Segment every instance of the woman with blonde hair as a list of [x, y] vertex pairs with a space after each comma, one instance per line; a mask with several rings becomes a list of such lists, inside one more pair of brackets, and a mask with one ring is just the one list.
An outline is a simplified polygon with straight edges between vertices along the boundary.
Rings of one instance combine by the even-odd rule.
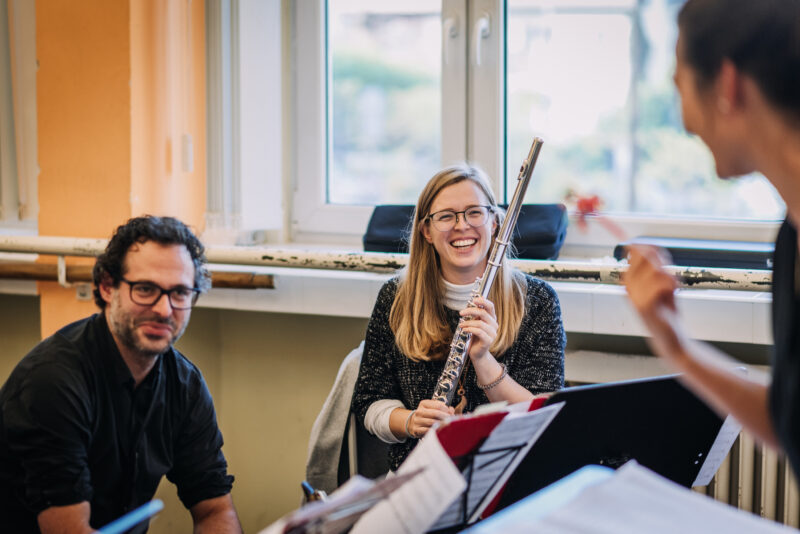
[[472, 337], [469, 358], [459, 386], [464, 393], [459, 408], [467, 412], [481, 404], [498, 401], [518, 402], [530, 399], [536, 394], [563, 388], [565, 338], [558, 299], [550, 285], [512, 268], [504, 257], [487, 299], [477, 297], [473, 307], [466, 307], [475, 281], [483, 272], [505, 213], [497, 205], [486, 175], [477, 167], [458, 165], [443, 169], [431, 179], [421, 193], [413, 216], [408, 267], [382, 287], [367, 329], [363, 356], [353, 399], [353, 409], [369, 431], [390, 444], [389, 467], [396, 469], [421, 437], [436, 422], [453, 414], [455, 409], [431, 398], [449, 351], [449, 346], [461, 316], [470, 317], [461, 325]]

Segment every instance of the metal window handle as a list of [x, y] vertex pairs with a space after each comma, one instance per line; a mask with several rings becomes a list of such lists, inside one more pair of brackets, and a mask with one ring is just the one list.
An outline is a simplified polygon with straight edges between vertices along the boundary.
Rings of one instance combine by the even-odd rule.
[[452, 46], [451, 45], [451, 41], [458, 37], [459, 31], [459, 22], [457, 17], [449, 17], [444, 20], [442, 36], [443, 42], [443, 47], [444, 63], [449, 65]]
[[482, 48], [481, 44], [483, 39], [487, 39], [490, 35], [490, 18], [488, 14], [484, 14], [476, 21], [473, 34], [474, 50], [474, 63], [477, 67], [481, 65]]

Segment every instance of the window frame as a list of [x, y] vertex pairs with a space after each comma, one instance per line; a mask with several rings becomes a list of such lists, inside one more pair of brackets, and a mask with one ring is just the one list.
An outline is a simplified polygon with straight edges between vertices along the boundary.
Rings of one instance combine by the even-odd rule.
[[[443, 65], [442, 76], [442, 107], [442, 165], [466, 159], [479, 165], [488, 171], [500, 199], [510, 196], [503, 181], [505, 174], [505, 58], [504, 41], [506, 0], [442, 0], [443, 47], [448, 46], [456, 60]], [[329, 126], [327, 112], [330, 102], [327, 90], [330, 79], [326, 57], [326, 0], [292, 2], [293, 38], [293, 87], [294, 169], [292, 188], [291, 235], [293, 241], [352, 244], [360, 241], [372, 212], [372, 206], [326, 204], [327, 155], [329, 150]], [[773, 241], [781, 221], [754, 221], [697, 217], [680, 217], [639, 214], [607, 214], [608, 218], [620, 226], [627, 235], [765, 242]], [[617, 244], [616, 238], [597, 225], [590, 224], [585, 232], [572, 230], [566, 237], [565, 246], [573, 255], [584, 256], [608, 253], [609, 248]], [[480, 67], [475, 62], [475, 38], [481, 16], [489, 16], [490, 36], [481, 39], [482, 55]], [[454, 35], [448, 43], [444, 43], [454, 27]], [[451, 132], [465, 131], [463, 138]], [[572, 214], [572, 227], [577, 222]], [[547, 148], [545, 140], [543, 158]]]
[[307, 239], [323, 242], [325, 234], [353, 235], [363, 233], [372, 211], [372, 207], [332, 205], [326, 202], [329, 141], [329, 125], [327, 115], [329, 103], [328, 85], [330, 81], [326, 56], [327, 31], [326, 26], [327, 9], [325, 0], [311, 0], [292, 3], [294, 29], [293, 56], [296, 61], [294, 75], [294, 103], [292, 116], [294, 128], [294, 165], [296, 178], [293, 188], [293, 206], [291, 219], [293, 240], [300, 241]]
[[[442, 68], [442, 166], [467, 159], [487, 170], [492, 179], [495, 190], [500, 190], [504, 173], [504, 136], [500, 135], [504, 128], [504, 97], [501, 75], [504, 71], [504, 50], [499, 45], [502, 41], [504, 3], [496, 0], [442, 0], [442, 46], [439, 51], [448, 57]], [[295, 241], [351, 240], [362, 235], [373, 210], [372, 206], [326, 204], [326, 195], [330, 133], [327, 111], [330, 105], [329, 84], [331, 80], [327, 65], [326, 0], [293, 3], [293, 55], [295, 62], [293, 123], [295, 127], [295, 178], [293, 186], [292, 236]], [[481, 29], [478, 25], [482, 17], [488, 20], [489, 37], [481, 39], [481, 67], [474, 66], [477, 47], [468, 48], [468, 44]], [[450, 134], [464, 131], [464, 136]]]
[[0, 213], [0, 226], [6, 234], [36, 234], [38, 222], [38, 168], [36, 96], [36, 59], [35, 6], [30, 2], [3, 0], [0, 4], [0, 25], [4, 26], [0, 34], [0, 100], [0, 189], [0, 199], [2, 206]]
[[284, 176], [284, 76], [283, 61], [285, 25], [281, 0], [209, 0], [206, 5], [207, 75], [207, 110], [206, 205], [204, 241], [215, 244], [251, 244], [268, 240], [285, 240], [286, 213], [284, 195], [274, 193], [283, 190]]

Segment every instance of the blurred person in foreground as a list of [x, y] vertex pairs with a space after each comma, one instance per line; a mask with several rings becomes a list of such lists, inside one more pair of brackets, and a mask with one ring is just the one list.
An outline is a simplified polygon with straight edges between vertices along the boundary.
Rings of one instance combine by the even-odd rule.
[[678, 15], [679, 35], [676, 50], [675, 83], [680, 94], [685, 129], [699, 136], [712, 152], [719, 177], [726, 178], [759, 171], [773, 184], [787, 205], [787, 215], [775, 243], [772, 293], [774, 348], [771, 378], [746, 374], [710, 346], [689, 339], [677, 314], [674, 296], [676, 281], [663, 270], [664, 256], [658, 249], [634, 246], [629, 250], [630, 268], [624, 280], [631, 300], [649, 331], [652, 349], [679, 370], [685, 383], [721, 413], [732, 413], [759, 441], [786, 452], [796, 474], [800, 475], [800, 270], [797, 227], [800, 222], [800, 0], [688, 0]]

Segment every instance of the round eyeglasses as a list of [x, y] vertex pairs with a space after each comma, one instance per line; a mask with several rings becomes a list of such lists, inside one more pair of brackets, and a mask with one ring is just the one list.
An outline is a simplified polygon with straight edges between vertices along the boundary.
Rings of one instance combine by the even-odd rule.
[[426, 219], [430, 220], [435, 228], [440, 231], [445, 232], [454, 228], [458, 220], [460, 214], [469, 226], [478, 227], [485, 225], [488, 220], [489, 213], [493, 211], [492, 206], [473, 206], [461, 211], [443, 210], [430, 214]]
[[121, 280], [130, 286], [130, 298], [136, 304], [144, 306], [152, 306], [156, 304], [165, 293], [168, 297], [169, 303], [173, 309], [183, 310], [192, 308], [196, 302], [200, 294], [200, 290], [196, 288], [189, 288], [182, 286], [178, 286], [171, 289], [164, 289], [157, 285], [151, 282], [139, 281], [135, 282], [124, 279]]

